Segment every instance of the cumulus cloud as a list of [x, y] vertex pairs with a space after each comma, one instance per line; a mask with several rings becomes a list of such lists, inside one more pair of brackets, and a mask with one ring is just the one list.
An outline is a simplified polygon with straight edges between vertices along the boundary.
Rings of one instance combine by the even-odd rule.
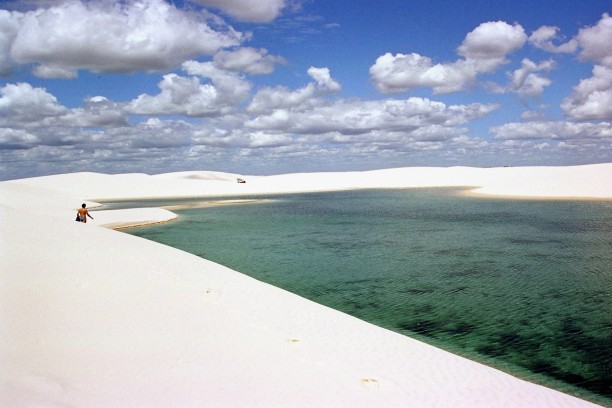
[[586, 141], [612, 141], [612, 124], [603, 122], [598, 124], [592, 123], [576, 123], [565, 121], [535, 121], [537, 122], [515, 123], [510, 123], [491, 128], [491, 132], [497, 140], [531, 140], [552, 139], [568, 141], [575, 141], [579, 140]]
[[522, 47], [528, 38], [519, 24], [511, 25], [501, 21], [483, 23], [467, 35], [462, 44], [457, 49], [458, 54], [464, 58], [451, 63], [442, 63], [434, 64], [430, 58], [415, 53], [394, 55], [387, 53], [378, 58], [374, 65], [370, 67], [370, 75], [377, 88], [384, 93], [404, 92], [416, 88], [432, 88], [434, 94], [456, 92], [464, 89], [475, 81], [478, 74], [492, 72], [507, 62], [506, 56]]
[[131, 113], [145, 115], [157, 115], [155, 114], [167, 115], [180, 114], [188, 116], [205, 116], [219, 113], [221, 107], [216, 104], [218, 93], [214, 86], [210, 84], [201, 84], [197, 77], [182, 77], [176, 74], [166, 74], [158, 85], [161, 91], [158, 95], [153, 96], [145, 94], [141, 94], [137, 99], [132, 101], [126, 108]]
[[288, 160], [314, 156], [321, 157], [332, 157], [341, 150], [343, 155], [363, 159], [373, 156], [396, 156], [408, 153], [439, 151], [444, 148], [467, 151], [485, 146], [486, 142], [468, 137], [468, 130], [461, 125], [484, 116], [496, 109], [496, 105], [473, 104], [467, 105], [449, 105], [423, 98], [411, 98], [404, 100], [365, 101], [361, 100], [342, 100], [330, 101], [314, 98], [317, 103], [303, 103], [292, 107], [278, 108], [246, 118], [242, 125], [223, 131], [216, 128], [200, 133], [195, 142], [202, 150], [204, 145], [210, 146], [241, 147], [240, 156], [255, 160], [263, 153], [257, 153], [257, 149], [263, 149], [266, 159]]
[[[191, 126], [182, 121], [163, 121], [157, 118], [152, 118], [144, 122], [138, 124], [129, 130], [125, 139], [127, 149], [158, 149], [179, 148], [191, 145]], [[119, 133], [126, 134], [126, 129], [118, 129], [110, 133], [110, 137], [115, 133]]]
[[612, 69], [612, 18], [608, 13], [604, 13], [598, 23], [594, 26], [581, 29], [577, 35], [577, 39], [582, 49], [579, 57], [583, 60], [592, 61]]
[[467, 105], [454, 105], [448, 106], [443, 103], [421, 98], [410, 98], [405, 100], [363, 101], [340, 101], [312, 107], [299, 109], [277, 109], [269, 114], [260, 115], [246, 122], [245, 127], [249, 129], [277, 131], [281, 129], [286, 132], [309, 135], [332, 133], [348, 135], [360, 135], [372, 132], [412, 132], [419, 128], [433, 125], [447, 127], [454, 127], [483, 116], [496, 109], [496, 105], [473, 104]]
[[499, 92], [511, 92], [516, 93], [524, 97], [537, 97], [541, 95], [545, 88], [551, 85], [552, 81], [540, 73], [550, 71], [556, 68], [556, 62], [552, 60], [546, 60], [539, 63], [534, 62], [526, 58], [521, 61], [521, 67], [509, 74], [510, 80], [509, 84], [504, 87], [495, 88], [492, 90]]
[[128, 2], [122, 3], [73, 1], [60, 3], [53, 6], [23, 13], [17, 12], [0, 11], [0, 66], [4, 73], [14, 65], [36, 63], [34, 73], [42, 77], [73, 78], [80, 68], [98, 72], [123, 72], [161, 70], [176, 66], [190, 58], [203, 55], [212, 55], [222, 48], [239, 45], [245, 37], [228, 26], [209, 24], [205, 13], [185, 12], [162, 0], [143, 0], [138, 2]]
[[593, 69], [593, 76], [580, 82], [573, 90], [571, 96], [565, 98], [561, 106], [565, 113], [570, 117], [577, 120], [593, 120], [597, 119], [608, 120], [612, 120], [612, 68], [596, 65]]
[[218, 9], [237, 20], [247, 22], [255, 22], [264, 23], [271, 22], [279, 16], [284, 8], [288, 6], [289, 0], [193, 0], [193, 2], [198, 3], [206, 7], [210, 7]]
[[474, 81], [479, 71], [476, 64], [470, 61], [463, 60], [447, 64], [433, 64], [431, 59], [415, 53], [404, 55], [387, 53], [377, 59], [375, 64], [370, 69], [370, 74], [377, 88], [384, 93], [393, 93], [402, 92], [416, 88], [432, 88], [433, 92], [437, 94], [460, 91]]
[[311, 106], [318, 102], [314, 98], [321, 95], [339, 91], [342, 86], [332, 78], [328, 68], [322, 68], [310, 67], [307, 72], [310, 77], [316, 82], [310, 83], [300, 89], [294, 90], [281, 86], [273, 87], [266, 87], [261, 89], [255, 94], [247, 108], [247, 112], [252, 113], [261, 113], [278, 109], [283, 109], [294, 108], [300, 106]]
[[458, 54], [470, 59], [479, 60], [495, 60], [495, 62], [502, 60], [509, 54], [521, 48], [527, 40], [523, 27], [518, 24], [511, 25], [501, 21], [483, 23], [467, 35], [461, 46], [457, 50]]
[[310, 77], [315, 80], [317, 84], [319, 89], [331, 92], [336, 92], [341, 90], [341, 85], [333, 79], [331, 77], [330, 72], [328, 68], [322, 68], [310, 67], [307, 72]]
[[68, 109], [60, 104], [54, 95], [49, 93], [43, 88], [35, 88], [27, 83], [18, 83], [16, 84], [8, 84], [0, 89], [0, 124], [8, 122], [15, 123], [26, 123], [35, 121], [42, 117], [50, 117], [59, 116], [67, 113]]
[[[215, 116], [227, 113], [233, 109], [235, 105], [242, 101], [250, 95], [251, 84], [239, 75], [229, 71], [220, 70], [211, 62], [201, 63], [194, 61], [188, 61], [183, 64], [183, 69], [192, 76], [188, 77], [183, 77], [176, 74], [170, 74], [164, 75], [162, 80], [158, 85], [160, 93], [156, 95], [141, 94], [138, 98], [130, 102], [126, 108], [127, 112], [143, 115], [169, 115], [178, 114], [195, 117]], [[202, 83], [197, 76], [207, 79], [212, 83]]]
[[32, 147], [39, 142], [39, 138], [23, 129], [1, 128], [0, 126], [0, 150], [17, 150], [26, 149]]
[[16, 63], [10, 58], [10, 53], [12, 45], [19, 30], [19, 20], [20, 13], [14, 13], [4, 10], [0, 10], [0, 75], [7, 75]]
[[527, 121], [534, 121], [545, 120], [546, 116], [545, 115], [542, 111], [536, 110], [528, 110], [521, 113], [521, 118]]
[[128, 122], [122, 105], [116, 103], [102, 96], [87, 98], [83, 107], [71, 109], [68, 113], [47, 124], [55, 126], [60, 125], [68, 127], [95, 128], [110, 128], [127, 126]]
[[263, 88], [257, 91], [247, 108], [247, 112], [252, 113], [261, 113], [276, 109], [285, 109], [306, 104], [308, 101], [309, 103], [315, 94], [315, 86], [311, 83], [300, 89], [296, 90], [292, 90], [284, 86], [268, 87]]
[[41, 88], [36, 88], [27, 83], [6, 84], [0, 91], [0, 149], [31, 149], [37, 146], [70, 146], [91, 143], [93, 133], [84, 131], [88, 128], [113, 128], [127, 125], [128, 123], [121, 106], [103, 97], [97, 97], [89, 98], [81, 108], [70, 109], [60, 104], [54, 95]]
[[558, 45], [553, 45], [553, 40], [562, 39], [558, 33], [560, 28], [553, 26], [542, 26], [533, 32], [529, 37], [528, 42], [537, 48], [553, 53], [573, 53], [577, 50], [578, 42], [576, 39], [572, 39], [565, 43]]
[[572, 94], [564, 100], [561, 106], [568, 117], [578, 120], [612, 120], [612, 18], [606, 12], [595, 26], [582, 28], [576, 37], [581, 49], [579, 56], [582, 60], [595, 62], [591, 77], [583, 80], [574, 88]]
[[286, 63], [285, 59], [279, 56], [269, 55], [267, 49], [257, 49], [248, 47], [244, 47], [231, 51], [227, 51], [223, 50], [214, 55], [214, 63], [218, 68], [227, 70], [244, 72], [250, 74], [268, 74], [272, 73], [277, 65]]
[[32, 72], [36, 77], [48, 79], [73, 79], [78, 77], [78, 73], [77, 69], [57, 66], [43, 65], [38, 65], [33, 68]]
[[522, 123], [509, 123], [489, 129], [497, 143], [491, 145], [499, 152], [500, 157], [507, 157], [512, 156], [527, 163], [533, 163], [543, 159], [554, 160], [574, 161], [582, 157], [592, 161], [605, 160], [612, 151], [612, 126], [609, 122], [591, 123], [578, 123], [566, 121], [535, 121]]
[[239, 103], [245, 100], [250, 94], [252, 84], [241, 75], [237, 73], [218, 68], [215, 63], [207, 62], [202, 63], [194, 61], [187, 61], [181, 67], [190, 75], [199, 76], [210, 80], [218, 93], [218, 102], [222, 105], [230, 105]]

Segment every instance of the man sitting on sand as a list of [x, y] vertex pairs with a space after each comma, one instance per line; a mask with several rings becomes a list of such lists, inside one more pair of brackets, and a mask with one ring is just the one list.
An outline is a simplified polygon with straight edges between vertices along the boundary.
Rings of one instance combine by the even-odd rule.
[[93, 220], [93, 217], [91, 216], [86, 208], [85, 209], [86, 205], [84, 202], [79, 210], [78, 208], [77, 215], [77, 219], [75, 220], [85, 223], [87, 222], [87, 216]]

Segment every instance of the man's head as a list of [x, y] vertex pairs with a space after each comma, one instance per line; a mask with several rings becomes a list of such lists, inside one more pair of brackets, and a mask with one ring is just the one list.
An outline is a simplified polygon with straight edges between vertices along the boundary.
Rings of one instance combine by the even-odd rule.
[[86, 206], [86, 205], [84, 202], [82, 205], [82, 208], [85, 208]]

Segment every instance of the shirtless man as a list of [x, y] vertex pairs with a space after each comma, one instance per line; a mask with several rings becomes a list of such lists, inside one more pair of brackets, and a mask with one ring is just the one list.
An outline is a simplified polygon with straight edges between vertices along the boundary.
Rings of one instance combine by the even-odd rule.
[[78, 209], [77, 213], [78, 221], [85, 223], [87, 222], [87, 217], [91, 218], [93, 221], [93, 217], [91, 216], [86, 208], [86, 204], [83, 203], [80, 209]]

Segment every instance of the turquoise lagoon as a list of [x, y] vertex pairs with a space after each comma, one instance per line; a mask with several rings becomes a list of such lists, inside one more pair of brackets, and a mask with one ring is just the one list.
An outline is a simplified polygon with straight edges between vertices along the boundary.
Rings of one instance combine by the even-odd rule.
[[[267, 200], [254, 204], [179, 210], [180, 220], [165, 225], [133, 230], [128, 233], [179, 248], [372, 323], [418, 339], [522, 377], [612, 407], [612, 201], [516, 200], [468, 196], [465, 189], [438, 188], [434, 189], [368, 190], [255, 197]], [[139, 202], [118, 204], [123, 207], [144, 205]], [[147, 205], [177, 204], [167, 201]]]

